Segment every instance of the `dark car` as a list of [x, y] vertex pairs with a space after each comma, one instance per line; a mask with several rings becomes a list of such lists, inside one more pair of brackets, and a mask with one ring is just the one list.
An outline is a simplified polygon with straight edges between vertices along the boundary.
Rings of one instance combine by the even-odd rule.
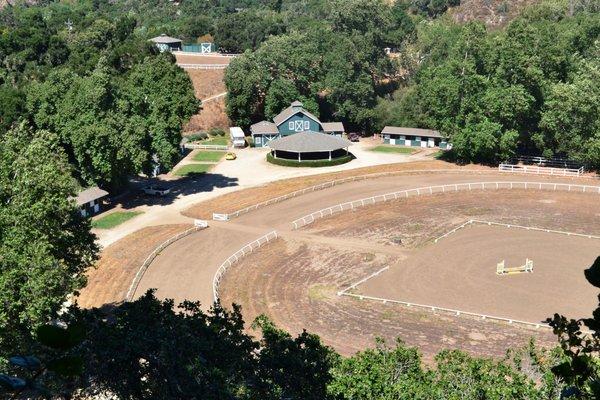
[[359, 142], [360, 138], [360, 135], [357, 133], [349, 133], [347, 137], [348, 137], [348, 141], [349, 140], [352, 142]]

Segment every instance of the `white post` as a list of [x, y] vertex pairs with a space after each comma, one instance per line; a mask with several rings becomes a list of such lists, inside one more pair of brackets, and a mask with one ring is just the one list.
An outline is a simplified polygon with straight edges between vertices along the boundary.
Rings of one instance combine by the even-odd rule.
[[331, 153], [333, 152], [329, 151], [329, 160], [330, 162], [332, 158], [332, 154]]
[[301, 153], [298, 153], [298, 162], [301, 162]]

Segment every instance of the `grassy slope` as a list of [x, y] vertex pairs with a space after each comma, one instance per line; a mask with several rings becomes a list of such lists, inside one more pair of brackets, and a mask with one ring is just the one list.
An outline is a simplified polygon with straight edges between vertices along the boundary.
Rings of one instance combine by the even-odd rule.
[[483, 22], [490, 27], [500, 27], [505, 25], [520, 14], [525, 7], [539, 2], [542, 0], [461, 0], [461, 4], [448, 10], [448, 14], [457, 22], [466, 22], [474, 20], [478, 20]]
[[110, 229], [115, 227], [138, 215], [143, 213], [140, 211], [116, 211], [109, 214], [99, 218], [92, 221], [92, 227], [98, 229]]

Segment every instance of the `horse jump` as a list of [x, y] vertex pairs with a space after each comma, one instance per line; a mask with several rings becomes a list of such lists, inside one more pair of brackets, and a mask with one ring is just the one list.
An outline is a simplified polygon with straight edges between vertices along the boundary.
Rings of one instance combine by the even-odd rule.
[[504, 275], [520, 273], [533, 273], [533, 260], [527, 259], [524, 265], [517, 267], [505, 268], [505, 260], [497, 264], [497, 268], [496, 273], [498, 275]]

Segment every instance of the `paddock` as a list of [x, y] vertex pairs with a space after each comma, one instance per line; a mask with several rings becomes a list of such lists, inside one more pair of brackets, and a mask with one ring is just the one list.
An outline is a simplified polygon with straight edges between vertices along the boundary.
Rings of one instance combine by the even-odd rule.
[[[161, 298], [200, 300], [204, 309], [212, 303], [214, 278], [225, 261], [238, 254], [236, 261], [220, 277], [219, 296], [223, 305], [240, 304], [247, 324], [260, 314], [266, 314], [280, 327], [294, 333], [307, 329], [321, 336], [324, 342], [346, 355], [372, 345], [375, 336], [393, 342], [398, 336], [408, 344], [419, 346], [427, 358], [447, 347], [458, 348], [482, 355], [502, 357], [507, 347], [515, 347], [526, 343], [533, 334], [539, 341], [553, 345], [556, 340], [549, 329], [533, 329], [522, 326], [449, 314], [394, 304], [363, 300], [337, 295], [339, 291], [385, 267], [393, 267], [406, 261], [415, 252], [428, 246], [437, 238], [469, 220], [473, 219], [600, 235], [599, 189], [582, 191], [554, 190], [554, 183], [597, 185], [595, 181], [558, 177], [520, 176], [518, 181], [547, 182], [542, 190], [538, 184], [507, 189], [505, 185], [487, 185], [483, 191], [480, 182], [514, 181], [515, 177], [494, 171], [454, 172], [450, 170], [406, 173], [345, 182], [299, 193], [235, 215], [229, 222], [213, 221], [210, 228], [185, 238], [162, 251], [143, 276], [135, 297], [151, 287], [158, 288], [157, 295]], [[486, 261], [486, 267], [496, 281], [511, 282], [522, 277], [537, 277], [545, 262], [538, 254], [509, 254], [502, 252]], [[355, 201], [401, 190], [411, 190], [411, 196], [372, 203], [317, 219], [307, 226], [294, 229], [292, 222], [318, 210], [344, 202]], [[535, 261], [534, 273], [498, 277], [495, 273], [497, 263], [505, 258], [507, 267], [522, 263], [528, 257]], [[443, 192], [424, 190], [418, 196], [416, 188], [462, 183], [465, 190]], [[575, 284], [582, 299], [595, 303], [596, 295], [584, 280]], [[279, 238], [250, 251], [248, 244], [274, 230]], [[450, 235], [437, 242], [442, 247], [459, 236]], [[479, 256], [475, 238], [467, 245]], [[587, 315], [596, 305], [582, 306]], [[551, 286], [544, 289], [550, 293], [557, 290]], [[440, 256], [439, 263], [446, 262], [446, 256]], [[470, 287], [459, 280], [465, 291]], [[241, 248], [247, 250], [243, 256], [239, 256]], [[479, 312], [491, 311], [477, 308]]]
[[[596, 305], [596, 289], [585, 280], [583, 271], [591, 265], [600, 252], [600, 239], [498, 226], [470, 225], [437, 242], [415, 249], [403, 260], [358, 287], [358, 293], [374, 297], [440, 307], [534, 323], [542, 322], [556, 312], [576, 318], [587, 317]], [[527, 258], [534, 261], [536, 266], [532, 273], [497, 275], [498, 260], [505, 260], [507, 266], [521, 266]]]

